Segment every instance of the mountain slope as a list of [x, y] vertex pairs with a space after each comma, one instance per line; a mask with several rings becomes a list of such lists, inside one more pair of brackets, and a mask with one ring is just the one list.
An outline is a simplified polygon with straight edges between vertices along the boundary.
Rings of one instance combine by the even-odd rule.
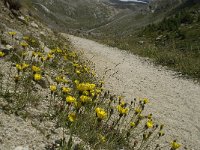
[[33, 4], [38, 13], [41, 18], [45, 18], [45, 21], [52, 25], [54, 27], [58, 26], [62, 26], [68, 28], [76, 29], [85, 28], [89, 28], [97, 26], [107, 21], [111, 17], [115, 14], [115, 9], [111, 6], [104, 4], [104, 2], [96, 0], [97, 1], [91, 0], [75, 0], [77, 1], [69, 0], [67, 1], [63, 0], [53, 0], [49, 1], [41, 0], [43, 1], [37, 0], [33, 0]]
[[134, 53], [145, 57], [149, 57], [153, 59], [156, 63], [164, 65], [174, 69], [180, 73], [180, 74], [192, 77], [196, 79], [200, 79], [200, 55], [199, 46], [200, 38], [199, 40], [200, 27], [199, 23], [200, 17], [200, 6], [199, 1], [192, 0], [194, 1], [188, 0], [190, 1], [184, 1], [179, 5], [173, 9], [171, 7], [167, 12], [163, 12], [158, 8], [154, 13], [144, 14], [139, 14], [126, 17], [128, 18], [123, 18], [118, 21], [93, 31], [94, 32], [90, 34], [92, 38], [107, 44], [132, 51]]

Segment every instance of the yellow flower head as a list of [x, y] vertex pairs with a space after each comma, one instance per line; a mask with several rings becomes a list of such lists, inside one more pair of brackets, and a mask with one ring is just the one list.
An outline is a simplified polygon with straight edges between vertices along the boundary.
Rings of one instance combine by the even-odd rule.
[[120, 103], [120, 104], [123, 108], [126, 104], [126, 103], [123, 99]]
[[23, 39], [24, 40], [29, 40], [29, 37], [28, 36], [24, 36]]
[[127, 108], [123, 108], [120, 104], [119, 106], [118, 104], [117, 109], [120, 115], [126, 115], [128, 113], [129, 109]]
[[56, 49], [57, 54], [58, 53], [62, 53], [62, 51], [58, 46]]
[[149, 99], [145, 98], [143, 100], [144, 105], [145, 104], [149, 103]]
[[71, 96], [67, 96], [66, 98], [66, 102], [69, 103], [75, 103], [76, 102], [76, 98]]
[[84, 103], [89, 102], [93, 101], [91, 100], [93, 99], [88, 96], [82, 95], [80, 97], [80, 101]]
[[76, 119], [76, 114], [74, 113], [70, 113], [68, 116], [68, 118], [70, 122], [74, 122]]
[[171, 141], [171, 149], [174, 150], [175, 150], [181, 147], [181, 144], [177, 143], [175, 139], [172, 143]]
[[22, 68], [22, 65], [20, 64], [16, 64], [16, 67], [18, 71], [24, 70]]
[[42, 63], [43, 62], [47, 59], [43, 56], [41, 58]]
[[9, 35], [14, 36], [17, 34], [16, 32], [12, 31], [13, 32], [8, 32]]
[[89, 94], [89, 92], [87, 91], [83, 91], [82, 94], [88, 96]]
[[154, 124], [152, 120], [150, 118], [146, 123], [146, 127], [149, 128], [153, 128]]
[[48, 61], [50, 59], [54, 57], [53, 56], [51, 53], [48, 53], [47, 58]]
[[32, 70], [35, 72], [40, 72], [41, 70], [42, 69], [36, 66], [32, 66]]
[[37, 53], [36, 52], [32, 52], [32, 57], [36, 57], [37, 55]]
[[0, 57], [2, 57], [6, 54], [4, 52], [0, 51]]
[[135, 127], [136, 123], [135, 125], [135, 122], [130, 122], [130, 126], [133, 127]]
[[78, 80], [75, 80], [74, 82], [77, 86], [80, 82]]
[[23, 70], [29, 67], [29, 64], [24, 63], [23, 62], [21, 66]]
[[66, 87], [62, 87], [62, 92], [64, 93], [68, 93], [72, 90], [70, 88]]
[[28, 45], [29, 44], [25, 42], [22, 42], [19, 44], [23, 47], [27, 47]]
[[75, 70], [75, 73], [78, 75], [82, 74], [81, 73], [81, 71], [79, 70]]
[[97, 117], [102, 120], [103, 118], [104, 120], [107, 116], [107, 114], [105, 110], [101, 108], [97, 107], [95, 110]]
[[41, 80], [42, 77], [41, 74], [36, 74], [38, 73], [34, 74], [34, 80], [37, 81]]
[[95, 84], [85, 83], [81, 83], [77, 85], [77, 89], [80, 91], [85, 91], [92, 90], [97, 86]]
[[136, 108], [135, 109], [135, 113], [138, 114], [142, 112], [142, 110], [138, 107]]
[[74, 52], [72, 52], [68, 54], [70, 57], [76, 57], [76, 53]]
[[55, 79], [57, 83], [60, 83], [65, 81], [66, 80], [64, 76], [57, 76]]
[[58, 88], [54, 85], [50, 85], [50, 88], [51, 92], [55, 92], [57, 89]]
[[99, 137], [102, 143], [105, 143], [106, 141], [106, 137], [100, 134]]

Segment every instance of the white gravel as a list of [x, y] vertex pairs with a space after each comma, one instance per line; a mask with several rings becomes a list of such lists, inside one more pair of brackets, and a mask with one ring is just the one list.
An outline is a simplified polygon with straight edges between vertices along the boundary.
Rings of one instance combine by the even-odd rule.
[[63, 34], [64, 36], [69, 37], [71, 41], [75, 48], [83, 53], [83, 58], [91, 61], [95, 64], [95, 68], [97, 73], [100, 77], [103, 77], [106, 71], [109, 70], [105, 76], [105, 88], [110, 90], [113, 94], [123, 94], [127, 100], [131, 101], [135, 97], [148, 97], [151, 101], [148, 111], [153, 112], [155, 118], [161, 122], [165, 124], [166, 132], [166, 141], [170, 141], [175, 138], [183, 144], [182, 149], [196, 150], [200, 150], [200, 85], [190, 80], [180, 78], [175, 75], [175, 72], [167, 70], [164, 67], [156, 66], [151, 63], [147, 60], [118, 49], [109, 47], [90, 40], [85, 39], [69, 35], [70, 36]]

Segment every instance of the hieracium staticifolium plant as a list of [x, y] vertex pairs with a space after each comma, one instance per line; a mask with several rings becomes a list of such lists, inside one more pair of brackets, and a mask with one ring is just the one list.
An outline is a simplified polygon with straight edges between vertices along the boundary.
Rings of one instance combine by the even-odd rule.
[[[63, 137], [60, 144], [55, 145], [59, 148], [64, 149], [71, 149], [73, 145], [73, 137], [79, 137], [84, 145], [94, 149], [131, 149], [138, 150], [167, 148], [173, 150], [180, 148], [180, 144], [175, 140], [166, 145], [160, 143], [160, 139], [165, 137], [164, 124], [158, 124], [151, 113], [147, 114], [145, 110], [146, 106], [151, 101], [147, 98], [135, 98], [127, 100], [122, 96], [113, 95], [108, 91], [103, 88], [104, 82], [96, 76], [94, 71], [87, 62], [80, 61], [79, 56], [65, 45], [55, 45], [55, 47], [46, 51], [40, 46], [36, 47], [32, 50], [30, 50], [30, 40], [34, 45], [35, 40], [33, 40], [28, 36], [24, 36], [19, 43], [21, 50], [5, 55], [4, 52], [0, 52], [0, 57], [4, 59], [16, 58], [12, 56], [17, 56], [18, 58], [14, 68], [16, 74], [12, 74], [14, 85], [14, 89], [11, 95], [15, 97], [18, 97], [13, 105], [14, 110], [20, 109], [21, 104], [19, 104], [20, 100], [25, 105], [27, 101], [22, 101], [20, 96], [24, 92], [33, 92], [36, 86], [47, 84], [46, 88], [48, 92], [46, 94], [48, 105], [48, 114], [50, 119], [56, 120], [57, 126], [63, 128]], [[17, 33], [15, 32], [8, 32], [12, 39]], [[71, 136], [67, 141], [66, 135]], [[25, 88], [20, 87], [26, 84]], [[4, 87], [8, 89], [13, 87]]]

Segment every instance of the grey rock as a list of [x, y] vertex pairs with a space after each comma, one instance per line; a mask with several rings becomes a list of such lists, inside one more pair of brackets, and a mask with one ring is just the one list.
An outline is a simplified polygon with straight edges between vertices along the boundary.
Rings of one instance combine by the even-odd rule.
[[33, 23], [32, 21], [31, 26], [35, 28], [39, 28], [39, 27], [34, 21]]
[[20, 19], [22, 21], [26, 21], [24, 16], [19, 16], [18, 19]]
[[13, 150], [29, 150], [29, 147], [28, 146], [24, 147], [20, 146], [18, 146]]

